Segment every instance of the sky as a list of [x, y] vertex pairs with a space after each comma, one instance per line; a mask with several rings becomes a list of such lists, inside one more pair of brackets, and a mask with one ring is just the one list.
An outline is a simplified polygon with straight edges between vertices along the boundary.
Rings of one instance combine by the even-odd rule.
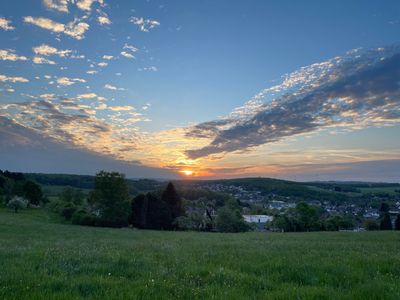
[[122, 172], [132, 178], [224, 178], [256, 176], [280, 178], [300, 181], [325, 180], [400, 181], [400, 1], [329, 1], [205, 0], [201, 1], [115, 0], [1, 0], [0, 5], [0, 169], [29, 172], [93, 174], [103, 169]]

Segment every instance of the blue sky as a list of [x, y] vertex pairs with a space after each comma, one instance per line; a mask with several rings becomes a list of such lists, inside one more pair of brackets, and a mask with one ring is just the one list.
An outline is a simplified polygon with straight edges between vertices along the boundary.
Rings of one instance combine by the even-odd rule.
[[[384, 123], [374, 114], [374, 119], [354, 118], [351, 125], [326, 123], [315, 130], [303, 128], [290, 134], [279, 134], [267, 139], [266, 135], [254, 138], [264, 142], [255, 145], [252, 141], [239, 147], [222, 147], [220, 142], [210, 155], [208, 144], [215, 148], [218, 138], [236, 137], [238, 123], [230, 123], [231, 132], [216, 126], [213, 130], [219, 134], [203, 138], [193, 133], [209, 121], [230, 118], [232, 111], [243, 106], [252, 111], [249, 120], [259, 111], [249, 107], [248, 101], [265, 89], [282, 83], [284, 76], [304, 67], [338, 57], [345, 57], [348, 51], [362, 48], [359, 53], [346, 58], [361, 65], [359, 54], [367, 61], [368, 49], [385, 48], [383, 56], [388, 59], [399, 50], [386, 50], [397, 44], [400, 31], [400, 3], [396, 1], [241, 1], [161, 1], [53, 0], [15, 1], [3, 0], [0, 4], [0, 49], [4, 50], [0, 63], [2, 76], [0, 102], [3, 106], [0, 116], [47, 138], [49, 143], [56, 142], [69, 147], [64, 151], [85, 151], [117, 160], [119, 170], [121, 162], [153, 168], [146, 176], [155, 177], [168, 171], [171, 177], [184, 169], [189, 169], [201, 177], [255, 175], [281, 177], [288, 171], [278, 171], [305, 161], [309, 164], [334, 163], [340, 164], [399, 159], [398, 124], [393, 116]], [[34, 143], [25, 142], [33, 132], [29, 132], [10, 144], [30, 149]], [[27, 171], [66, 171], [55, 163], [43, 169], [37, 166], [30, 168], [28, 162]], [[295, 149], [307, 153], [307, 159], [300, 155], [296, 164], [295, 158], [284, 156]], [[333, 161], [321, 162], [317, 157], [336, 150]], [[3, 140], [2, 152], [11, 155], [12, 147]], [[398, 112], [395, 90], [389, 108]], [[384, 108], [371, 101], [370, 112]], [[333, 73], [344, 66], [338, 62], [334, 69], [325, 70]], [[128, 175], [140, 177], [133, 166]], [[10, 129], [4, 129], [3, 136], [10, 137]], [[5, 167], [13, 169], [12, 158]], [[68, 171], [81, 172], [77, 163], [76, 168]], [[259, 169], [260, 161], [268, 167]], [[58, 115], [49, 117], [50, 110]], [[356, 113], [367, 114], [365, 109]], [[241, 118], [240, 126], [247, 122]], [[43, 119], [33, 119], [39, 114]], [[305, 86], [311, 82], [301, 82]]]

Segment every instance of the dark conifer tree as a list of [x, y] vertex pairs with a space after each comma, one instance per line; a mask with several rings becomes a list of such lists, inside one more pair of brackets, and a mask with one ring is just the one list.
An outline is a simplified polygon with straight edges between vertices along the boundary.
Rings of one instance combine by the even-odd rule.
[[140, 194], [133, 199], [131, 205], [132, 212], [131, 215], [129, 219], [129, 223], [136, 227], [141, 228], [147, 228], [147, 221], [148, 205], [148, 201], [146, 195], [142, 194]]
[[148, 202], [147, 219], [147, 228], [152, 229], [170, 230], [174, 227], [172, 226], [173, 220], [171, 212], [169, 205], [154, 194], [148, 193], [146, 196]]
[[400, 230], [400, 214], [398, 215], [397, 216], [397, 217], [395, 221], [395, 230]]
[[171, 212], [171, 216], [173, 220], [174, 219], [184, 214], [184, 212], [182, 204], [182, 200], [181, 198], [176, 191], [176, 190], [174, 186], [170, 181], [167, 186], [165, 190], [162, 194], [161, 200], [165, 202], [169, 207]]
[[393, 229], [391, 220], [390, 215], [389, 213], [385, 213], [382, 218], [380, 224], [380, 229], [383, 230], [391, 230]]

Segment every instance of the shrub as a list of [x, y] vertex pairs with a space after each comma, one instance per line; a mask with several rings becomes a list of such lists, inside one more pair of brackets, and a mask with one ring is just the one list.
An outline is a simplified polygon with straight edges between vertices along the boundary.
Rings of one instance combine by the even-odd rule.
[[380, 227], [377, 221], [373, 220], [366, 220], [364, 223], [364, 228], [369, 231], [378, 230], [380, 229]]
[[241, 215], [239, 210], [234, 210], [227, 206], [223, 206], [218, 212], [218, 214], [216, 220], [216, 225], [217, 231], [222, 232], [244, 232], [249, 230], [250, 228], [245, 222], [242, 215]]
[[78, 210], [74, 212], [71, 218], [71, 223], [77, 225], [94, 226], [96, 222], [96, 217], [90, 214], [83, 210]]
[[74, 213], [77, 209], [77, 207], [71, 203], [67, 203], [61, 208], [60, 212], [61, 216], [63, 216], [67, 221], [71, 220], [71, 218]]

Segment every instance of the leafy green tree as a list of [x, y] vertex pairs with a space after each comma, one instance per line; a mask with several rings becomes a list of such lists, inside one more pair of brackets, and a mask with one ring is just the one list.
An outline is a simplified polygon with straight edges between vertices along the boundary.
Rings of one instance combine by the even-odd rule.
[[23, 190], [25, 198], [29, 200], [29, 203], [35, 205], [39, 205], [41, 200], [42, 200], [43, 194], [41, 188], [38, 184], [33, 181], [29, 180], [30, 181], [26, 181], [23, 186]]
[[128, 218], [130, 214], [130, 208], [128, 188], [124, 175], [116, 172], [112, 172], [100, 171], [95, 178], [95, 189], [90, 193], [89, 202], [97, 213], [98, 217], [98, 225], [103, 226], [119, 227], [128, 225]]
[[216, 220], [216, 227], [219, 232], [244, 232], [249, 230], [250, 228], [245, 222], [239, 210], [234, 210], [227, 206], [224, 206], [218, 210], [218, 212]]
[[63, 201], [67, 203], [71, 203], [75, 205], [82, 205], [83, 202], [85, 197], [84, 192], [83, 194], [82, 190], [76, 189], [70, 188], [72, 187], [67, 187], [61, 192], [59, 197], [61, 201]]
[[17, 213], [18, 213], [18, 211], [27, 207], [28, 201], [21, 197], [17, 196], [15, 196], [8, 202], [7, 206], [12, 209], [14, 209], [14, 212]]
[[317, 230], [319, 229], [318, 220], [318, 215], [317, 210], [313, 207], [304, 202], [301, 202], [296, 205], [295, 211], [297, 222], [297, 230], [295, 231], [306, 231]]
[[325, 229], [329, 231], [337, 231], [340, 229], [349, 229], [354, 227], [354, 225], [351, 219], [342, 216], [336, 215], [332, 216], [331, 216], [326, 220], [325, 221]]
[[383, 230], [391, 230], [393, 229], [391, 220], [390, 215], [389, 213], [385, 213], [381, 219], [380, 224], [380, 229]]

